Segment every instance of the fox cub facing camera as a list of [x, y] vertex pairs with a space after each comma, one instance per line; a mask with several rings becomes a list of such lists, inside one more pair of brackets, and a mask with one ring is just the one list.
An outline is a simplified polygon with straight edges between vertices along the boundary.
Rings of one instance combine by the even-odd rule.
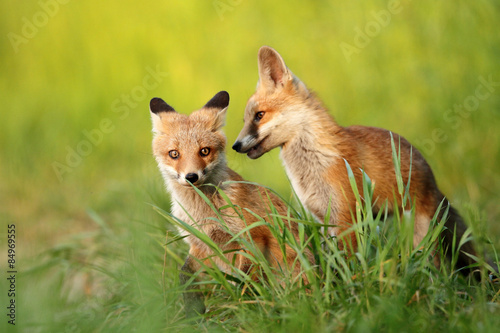
[[[233, 236], [239, 233], [253, 223], [259, 221], [259, 217], [269, 222], [269, 215], [273, 206], [281, 216], [287, 216], [287, 206], [274, 194], [256, 185], [241, 182], [243, 178], [227, 166], [225, 155], [226, 138], [221, 129], [224, 124], [226, 112], [229, 102], [229, 94], [222, 90], [201, 108], [188, 116], [178, 113], [160, 98], [153, 98], [150, 103], [150, 108], [153, 125], [153, 152], [172, 200], [172, 215], [203, 232], [224, 251], [226, 259], [240, 270], [252, 274], [252, 261], [241, 253], [247, 252], [240, 243], [232, 240]], [[294, 276], [301, 274], [301, 267], [297, 260], [297, 253], [287, 245], [283, 251], [277, 240], [265, 224], [249, 229], [250, 237], [268, 261], [270, 266], [278, 270], [287, 269]], [[180, 232], [191, 248], [180, 275], [180, 282], [185, 284], [193, 273], [201, 269], [201, 263], [210, 266], [213, 262], [222, 272], [231, 273], [232, 267], [215, 255], [208, 245], [179, 227]], [[184, 295], [186, 314], [190, 316], [206, 312], [202, 294], [194, 285]], [[239, 210], [244, 218], [239, 217], [216, 188], [223, 191], [235, 207], [248, 208], [253, 214], [244, 209]], [[217, 219], [217, 214], [196, 191], [194, 187], [203, 193], [224, 219], [224, 226]], [[294, 222], [285, 221], [285, 225], [298, 241], [298, 225]], [[307, 250], [305, 254], [310, 263], [314, 261], [312, 254]], [[304, 276], [306, 284], [308, 279]]]

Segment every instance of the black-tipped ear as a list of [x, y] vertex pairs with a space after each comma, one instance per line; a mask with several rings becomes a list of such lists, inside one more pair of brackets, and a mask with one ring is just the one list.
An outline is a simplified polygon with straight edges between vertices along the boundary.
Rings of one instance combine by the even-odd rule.
[[226, 108], [229, 104], [229, 94], [225, 91], [220, 91], [209, 101], [205, 104], [203, 108], [213, 108], [222, 109]]
[[151, 99], [150, 104], [150, 111], [153, 113], [157, 114], [163, 112], [175, 112], [174, 108], [173, 108], [160, 98], [154, 97], [156, 98]]

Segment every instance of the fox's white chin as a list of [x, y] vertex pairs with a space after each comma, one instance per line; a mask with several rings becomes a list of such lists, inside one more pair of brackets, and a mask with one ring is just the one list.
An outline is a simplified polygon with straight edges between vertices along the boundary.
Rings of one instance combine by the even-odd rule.
[[203, 184], [203, 181], [200, 179], [199, 178], [196, 182], [192, 183], [189, 182], [184, 179], [178, 179], [177, 183], [182, 186], [188, 188], [192, 188], [192, 186], [198, 187]]

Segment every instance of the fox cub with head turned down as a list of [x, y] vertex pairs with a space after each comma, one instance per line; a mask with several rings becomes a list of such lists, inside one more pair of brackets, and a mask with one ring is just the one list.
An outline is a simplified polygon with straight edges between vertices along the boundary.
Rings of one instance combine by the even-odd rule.
[[[345, 235], [342, 243], [350, 244], [356, 250], [356, 239], [353, 232], [348, 232], [353, 222], [351, 213], [356, 210], [356, 200], [349, 181], [345, 162], [349, 163], [356, 180], [358, 188], [362, 188], [362, 169], [375, 184], [372, 204], [375, 212], [386, 209], [391, 213], [401, 211], [401, 198], [397, 195], [397, 183], [391, 148], [391, 133], [387, 130], [372, 127], [358, 126], [343, 127], [337, 124], [317, 97], [289, 70], [280, 54], [270, 47], [264, 46], [258, 52], [258, 63], [259, 79], [256, 91], [249, 99], [244, 114], [244, 126], [232, 148], [255, 159], [276, 147], [281, 147], [281, 158], [293, 187], [303, 205], [320, 221], [335, 226], [328, 229], [331, 236]], [[452, 248], [454, 230], [458, 241], [465, 233], [466, 225], [438, 188], [430, 167], [420, 152], [401, 136], [392, 134], [397, 148], [400, 143], [401, 168], [404, 184], [410, 183], [410, 198], [415, 201], [415, 220], [413, 242], [417, 247], [428, 231], [430, 222], [442, 201], [441, 219], [444, 210], [449, 207], [448, 217], [445, 223], [446, 230], [442, 234], [448, 257]], [[463, 267], [473, 264], [474, 260], [466, 254], [477, 255], [470, 240], [462, 246], [456, 266]], [[328, 221], [325, 220], [329, 207], [331, 210]], [[395, 206], [394, 197], [398, 200]]]
[[[188, 116], [178, 113], [160, 98], [153, 98], [150, 103], [150, 108], [153, 125], [153, 152], [172, 199], [172, 215], [205, 233], [224, 251], [228, 261], [233, 263], [239, 269], [252, 275], [252, 261], [241, 253], [245, 251], [240, 244], [230, 239], [258, 220], [258, 216], [269, 222], [269, 216], [273, 206], [280, 216], [287, 216], [287, 207], [277, 196], [261, 187], [243, 182], [243, 178], [227, 166], [225, 155], [226, 138], [221, 129], [224, 124], [226, 112], [229, 102], [229, 94], [222, 90], [201, 108]], [[277, 270], [287, 270], [297, 277], [302, 271], [295, 251], [288, 244], [283, 251], [274, 235], [265, 224], [249, 229], [250, 237], [268, 261], [271, 266]], [[216, 256], [212, 256], [213, 252], [206, 244], [196, 237], [179, 228], [181, 234], [190, 246], [189, 254], [180, 274], [180, 281], [185, 284], [192, 274], [202, 268], [200, 262], [208, 265], [212, 262], [224, 272], [231, 273], [232, 267]], [[188, 316], [206, 312], [202, 292], [191, 291], [198, 288], [192, 286], [190, 291], [184, 293], [186, 312]], [[193, 186], [200, 190], [210, 201], [224, 219], [225, 227], [218, 222], [216, 213], [195, 190]], [[253, 214], [242, 208], [238, 214], [228, 207], [228, 203], [216, 189], [222, 190], [227, 196], [235, 207], [248, 208]], [[284, 220], [284, 224], [298, 241], [298, 227], [296, 223]], [[304, 254], [312, 264], [314, 260], [310, 251], [306, 250]], [[308, 279], [303, 274], [306, 284]], [[243, 219], [237, 215], [244, 215]]]

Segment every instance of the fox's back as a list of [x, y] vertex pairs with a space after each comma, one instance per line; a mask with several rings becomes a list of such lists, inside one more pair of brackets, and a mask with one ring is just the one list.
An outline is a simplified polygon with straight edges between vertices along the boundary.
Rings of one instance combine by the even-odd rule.
[[[418, 150], [403, 137], [386, 129], [356, 125], [342, 128], [337, 134], [341, 143], [337, 146], [342, 156], [349, 163], [354, 174], [358, 176], [358, 186], [361, 186], [361, 168], [375, 184], [375, 190], [374, 197], [391, 204], [397, 192], [397, 182], [392, 150], [391, 133], [396, 150], [400, 155], [400, 166], [404, 184], [410, 184], [410, 194], [422, 197], [429, 196], [431, 201], [435, 202], [435, 195], [439, 193], [431, 168]], [[345, 171], [341, 174], [336, 174], [335, 178], [347, 177]]]

